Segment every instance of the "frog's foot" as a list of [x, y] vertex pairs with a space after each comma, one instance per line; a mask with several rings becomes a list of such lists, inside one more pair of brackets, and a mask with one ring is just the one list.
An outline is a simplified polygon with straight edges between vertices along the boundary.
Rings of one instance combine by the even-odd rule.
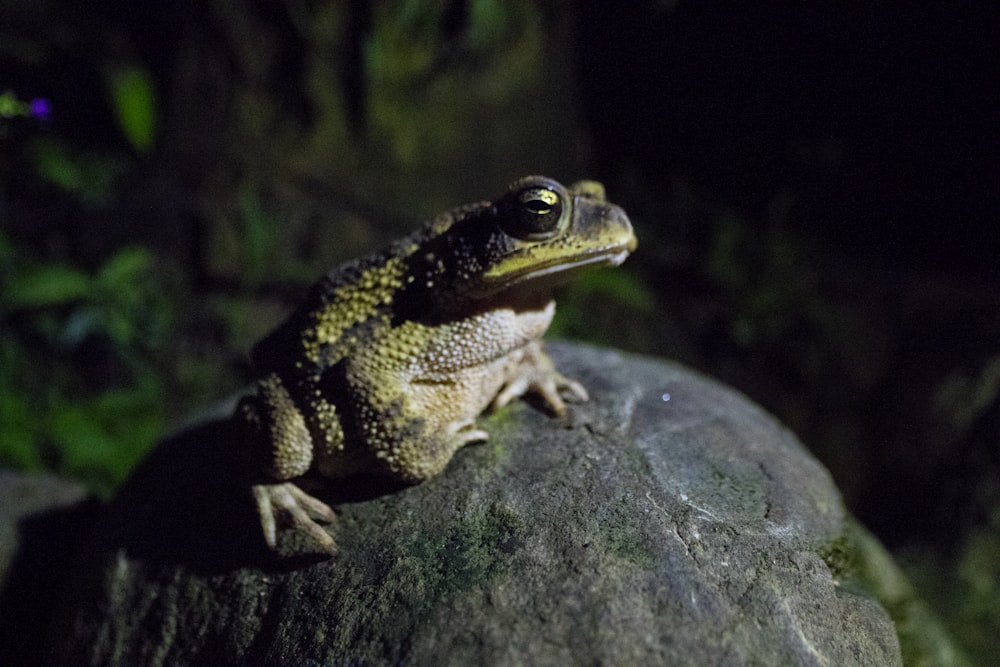
[[451, 435], [455, 438], [458, 443], [456, 449], [472, 443], [486, 442], [489, 438], [489, 433], [476, 427], [474, 418], [469, 420], [457, 422], [451, 427]]
[[586, 389], [579, 383], [564, 376], [556, 371], [552, 362], [540, 349], [531, 352], [519, 366], [517, 375], [504, 386], [489, 406], [489, 411], [497, 411], [512, 400], [530, 392], [538, 396], [545, 407], [554, 415], [561, 415], [565, 410], [564, 396], [570, 400], [582, 402], [590, 399]]
[[265, 541], [272, 550], [277, 547], [277, 515], [289, 520], [293, 527], [303, 530], [327, 552], [332, 555], [337, 550], [333, 539], [316, 521], [331, 523], [337, 517], [329, 506], [303, 491], [291, 482], [274, 484], [260, 484], [252, 486], [259, 513]]

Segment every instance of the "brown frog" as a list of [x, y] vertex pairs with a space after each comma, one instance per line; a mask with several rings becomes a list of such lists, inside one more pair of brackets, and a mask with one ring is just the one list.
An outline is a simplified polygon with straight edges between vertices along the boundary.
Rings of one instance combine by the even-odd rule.
[[439, 473], [459, 447], [489, 437], [474, 421], [485, 409], [494, 410], [531, 391], [555, 416], [566, 409], [560, 391], [569, 399], [588, 400], [583, 386], [559, 374], [543, 350], [542, 337], [555, 313], [552, 290], [586, 267], [621, 264], [637, 243], [625, 211], [606, 200], [602, 184], [584, 180], [567, 188], [552, 179], [533, 175], [516, 181], [499, 200], [462, 206], [442, 215], [377, 254], [338, 266], [311, 289], [303, 304], [280, 327], [256, 346], [251, 357], [260, 377], [255, 393], [243, 399], [236, 412], [256, 477], [253, 490], [267, 544], [276, 547], [276, 516], [307, 532], [325, 551], [334, 552], [334, 539], [318, 524], [336, 518], [329, 506], [303, 491], [294, 481], [308, 472], [331, 480], [363, 472], [383, 473], [408, 483], [417, 483]]

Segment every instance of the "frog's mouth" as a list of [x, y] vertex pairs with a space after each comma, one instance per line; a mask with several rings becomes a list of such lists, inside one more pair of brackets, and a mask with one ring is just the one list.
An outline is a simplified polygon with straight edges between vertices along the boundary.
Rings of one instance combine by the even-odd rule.
[[[507, 263], [500, 275], [493, 277], [485, 276], [484, 287], [486, 292], [494, 294], [516, 286], [528, 283], [550, 284], [554, 287], [568, 281], [576, 272], [590, 267], [611, 266], [618, 266], [624, 261], [635, 247], [635, 240], [632, 236], [627, 243], [592, 250], [574, 257], [557, 257], [545, 262], [532, 261], [532, 257], [513, 258]], [[511, 266], [515, 262], [525, 262], [523, 267]]]

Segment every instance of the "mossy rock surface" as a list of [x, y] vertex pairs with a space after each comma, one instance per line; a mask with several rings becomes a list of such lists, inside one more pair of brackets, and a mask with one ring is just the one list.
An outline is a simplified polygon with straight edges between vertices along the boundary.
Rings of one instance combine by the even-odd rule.
[[106, 513], [74, 577], [51, 636], [55, 662], [78, 664], [244, 663], [249, 664], [693, 664], [901, 665], [894, 623], [883, 608], [856, 585], [839, 586], [838, 573], [844, 566], [845, 510], [829, 475], [786, 428], [740, 394], [677, 365], [587, 347], [559, 344], [549, 347], [561, 371], [588, 386], [592, 399], [554, 420], [521, 403], [480, 421], [492, 440], [460, 451], [443, 474], [421, 485], [398, 490], [366, 479], [343, 485], [332, 498], [341, 517], [333, 528], [340, 552], [330, 559], [300, 552], [304, 544], [285, 531], [277, 559], [265, 551], [247, 491], [241, 489], [225, 422], [210, 422], [164, 443], [134, 476]]

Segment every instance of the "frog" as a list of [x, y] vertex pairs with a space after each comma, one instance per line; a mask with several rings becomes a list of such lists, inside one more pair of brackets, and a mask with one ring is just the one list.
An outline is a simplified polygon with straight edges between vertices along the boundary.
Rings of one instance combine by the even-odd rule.
[[608, 201], [602, 183], [584, 180], [567, 186], [545, 176], [528, 176], [514, 181], [499, 198], [458, 207], [431, 219], [414, 232], [368, 257], [340, 263], [309, 289], [304, 299], [280, 326], [254, 346], [250, 357], [258, 379], [253, 390], [239, 402], [234, 414], [264, 541], [276, 550], [279, 524], [302, 531], [322, 553], [335, 554], [338, 546], [324, 525], [336, 520], [333, 508], [302, 488], [306, 478], [330, 483], [361, 474], [384, 475], [405, 485], [420, 483], [440, 473], [462, 446], [487, 440], [490, 434], [476, 426], [477, 418], [525, 395], [551, 416], [563, 415], [567, 403], [589, 400], [585, 387], [559, 373], [543, 347], [543, 337], [555, 313], [554, 289], [590, 267], [620, 265], [638, 245], [631, 222], [621, 207]]

